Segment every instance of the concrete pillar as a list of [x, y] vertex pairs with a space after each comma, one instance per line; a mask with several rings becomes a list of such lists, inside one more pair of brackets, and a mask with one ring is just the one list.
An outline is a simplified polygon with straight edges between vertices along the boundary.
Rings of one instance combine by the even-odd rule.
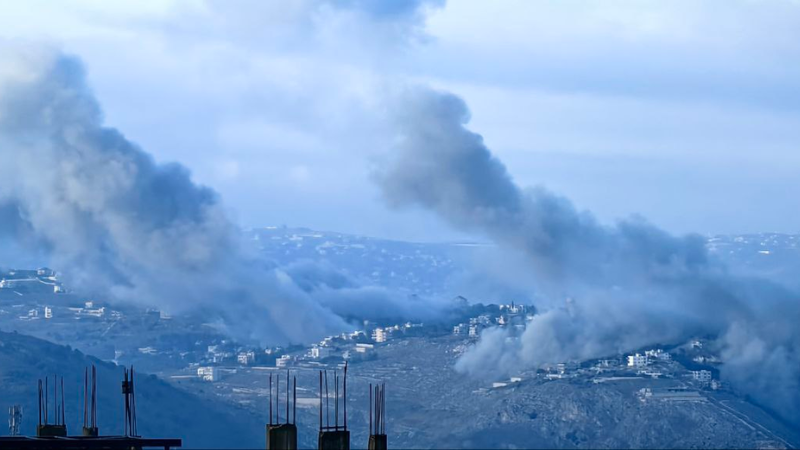
[[383, 434], [376, 435], [369, 435], [368, 450], [387, 450], [388, 446], [387, 435]]
[[350, 433], [346, 430], [338, 430], [336, 431], [322, 431], [319, 433], [318, 450], [350, 450]]
[[267, 450], [297, 450], [297, 429], [295, 424], [279, 424], [275, 425], [267, 426]]

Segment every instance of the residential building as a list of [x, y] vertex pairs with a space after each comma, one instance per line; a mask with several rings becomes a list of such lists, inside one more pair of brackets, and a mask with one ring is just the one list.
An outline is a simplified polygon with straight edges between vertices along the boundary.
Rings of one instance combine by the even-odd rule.
[[197, 376], [204, 381], [215, 382], [220, 380], [221, 374], [217, 367], [210, 366], [206, 366], [202, 367], [198, 367], [197, 372]]
[[644, 367], [648, 365], [650, 361], [647, 355], [644, 355], [637, 353], [634, 355], [629, 355], [627, 358], [627, 363], [628, 367]]
[[389, 338], [390, 330], [382, 328], [375, 328], [372, 333], [372, 337], [373, 341], [380, 343], [386, 342]]
[[698, 370], [696, 371], [692, 371], [692, 378], [697, 381], [699, 381], [705, 383], [711, 382], [712, 378], [712, 374], [710, 371], [706, 370]]
[[328, 347], [315, 346], [311, 348], [310, 354], [311, 358], [316, 359], [323, 359], [327, 358], [331, 356], [331, 349]]
[[283, 355], [276, 359], [276, 367], [283, 368], [288, 367], [292, 365], [293, 359], [290, 355]]

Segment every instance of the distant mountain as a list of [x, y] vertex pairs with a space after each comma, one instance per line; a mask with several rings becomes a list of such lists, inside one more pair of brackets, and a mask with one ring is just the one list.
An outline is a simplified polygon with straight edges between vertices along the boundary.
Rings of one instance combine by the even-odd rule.
[[[303, 260], [326, 262], [363, 283], [403, 290], [422, 295], [450, 295], [462, 294], [456, 280], [478, 262], [483, 260], [493, 245], [474, 243], [416, 243], [375, 238], [341, 233], [316, 231], [304, 228], [277, 227], [251, 229], [251, 237], [262, 254], [279, 265], [287, 265]], [[710, 253], [738, 273], [770, 279], [800, 290], [800, 235], [769, 233], [741, 235], [720, 235], [707, 238], [707, 247]]]
[[[37, 379], [56, 374], [64, 377], [67, 427], [70, 434], [80, 434], [83, 414], [82, 386], [85, 367], [95, 364], [98, 372], [98, 425], [102, 435], [122, 435], [124, 408], [121, 391], [122, 367], [93, 358], [73, 349], [21, 334], [0, 332], [0, 406], [4, 412], [12, 405], [19, 404], [24, 408], [22, 434], [34, 434], [38, 419], [37, 406]], [[152, 375], [138, 374], [136, 380], [136, 398], [139, 433], [146, 437], [183, 437], [185, 447], [200, 448], [264, 448], [264, 424], [248, 411], [227, 404], [208, 401], [174, 387]]]
[[709, 238], [707, 246], [711, 254], [728, 264], [731, 269], [741, 274], [763, 277], [778, 282], [795, 289], [800, 289], [800, 235], [772, 233], [760, 233], [741, 235], [722, 235]]
[[304, 228], [277, 227], [256, 228], [250, 231], [253, 241], [264, 256], [282, 266], [305, 260], [325, 261], [361, 283], [403, 290], [422, 295], [428, 295], [445, 293], [452, 275], [464, 269], [463, 262], [479, 248], [487, 246], [474, 243], [417, 243], [376, 238], [332, 232], [316, 231]]

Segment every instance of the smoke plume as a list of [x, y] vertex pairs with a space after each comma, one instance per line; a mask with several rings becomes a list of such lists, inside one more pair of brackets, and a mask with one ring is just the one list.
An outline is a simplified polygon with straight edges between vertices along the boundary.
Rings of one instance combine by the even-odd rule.
[[800, 314], [798, 295], [766, 281], [730, 276], [724, 266], [710, 258], [700, 235], [672, 236], [640, 218], [630, 218], [609, 226], [599, 223], [590, 212], [578, 210], [570, 201], [541, 187], [523, 189], [515, 183], [503, 164], [486, 147], [481, 136], [465, 128], [470, 113], [462, 100], [449, 94], [420, 89], [405, 93], [394, 114], [399, 133], [396, 148], [375, 175], [387, 202], [396, 207], [421, 207], [432, 211], [457, 228], [487, 236], [528, 267], [527, 275], [535, 284], [538, 313], [518, 338], [500, 330], [491, 330], [457, 362], [457, 369], [477, 375], [494, 376], [542, 365], [601, 357], [660, 343], [680, 343], [694, 336], [717, 335], [725, 363], [722, 376], [757, 399], [781, 412], [785, 418], [796, 418], [800, 412], [800, 333], [794, 325]]
[[0, 50], [3, 59], [0, 80], [0, 245], [5, 263], [21, 253], [43, 255], [48, 263], [64, 272], [72, 287], [170, 311], [200, 310], [209, 312], [210, 319], [235, 336], [266, 341], [304, 341], [350, 328], [344, 321], [300, 289], [296, 289], [252, 255], [242, 243], [239, 231], [227, 218], [216, 192], [193, 183], [187, 169], [177, 164], [159, 164], [117, 130], [103, 126], [101, 110], [86, 82], [83, 68], [79, 60], [36, 47]]

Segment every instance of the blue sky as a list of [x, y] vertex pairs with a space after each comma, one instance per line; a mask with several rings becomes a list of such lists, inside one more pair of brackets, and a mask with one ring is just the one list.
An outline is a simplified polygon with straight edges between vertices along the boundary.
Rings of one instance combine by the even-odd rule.
[[800, 2], [791, 0], [627, 1], [441, 1], [379, 2], [371, 0], [272, 2], [105, 2], [84, 0], [57, 2], [0, 2], [0, 37], [15, 44], [43, 43], [81, 57], [108, 121], [161, 161], [178, 161], [192, 169], [194, 179], [219, 191], [235, 220], [245, 226], [284, 224], [417, 240], [464, 238], [424, 211], [387, 209], [372, 179], [374, 163], [392, 152], [394, 133], [386, 118], [395, 98], [408, 86], [426, 85], [462, 96], [472, 112], [469, 128], [480, 134], [521, 186], [543, 185], [566, 196], [607, 223], [637, 213], [672, 232], [726, 233], [764, 231], [799, 232], [800, 214], [795, 214], [800, 178]]

